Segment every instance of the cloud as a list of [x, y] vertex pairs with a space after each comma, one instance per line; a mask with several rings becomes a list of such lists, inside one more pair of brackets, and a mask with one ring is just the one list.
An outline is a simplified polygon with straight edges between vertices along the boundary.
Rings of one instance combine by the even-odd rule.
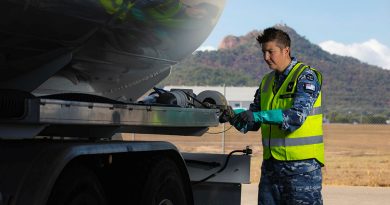
[[203, 46], [199, 47], [196, 51], [213, 51], [218, 49], [212, 46]]
[[320, 43], [319, 45], [322, 49], [331, 53], [344, 56], [348, 56], [356, 58], [363, 62], [381, 67], [390, 70], [390, 48], [382, 44], [375, 39], [371, 39], [367, 41], [362, 43], [345, 44], [337, 42], [331, 40]]

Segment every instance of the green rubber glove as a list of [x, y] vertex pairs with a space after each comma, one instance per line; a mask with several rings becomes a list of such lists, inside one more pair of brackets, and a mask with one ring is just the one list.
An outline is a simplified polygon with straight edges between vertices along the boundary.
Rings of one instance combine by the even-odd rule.
[[254, 122], [260, 123], [271, 124], [282, 124], [283, 120], [283, 117], [282, 110], [278, 109], [274, 109], [276, 110], [261, 111], [257, 112], [253, 112]]
[[253, 112], [249, 110], [245, 111], [237, 112], [231, 121], [229, 121], [236, 129], [244, 133], [248, 131], [257, 131], [259, 127], [259, 125], [263, 123], [268, 124], [282, 124], [283, 120], [283, 115], [282, 110], [278, 109], [276, 110], [271, 110], [265, 111]]
[[247, 110], [240, 108], [237, 109], [234, 109], [233, 111], [235, 115], [236, 115]]
[[247, 128], [247, 121], [241, 119], [240, 116], [248, 111], [244, 110], [246, 109], [238, 108], [240, 109], [235, 109], [233, 110], [234, 114], [234, 116], [233, 118], [229, 120], [230, 124], [234, 126], [235, 128], [241, 132], [246, 133], [247, 131], [246, 126]]

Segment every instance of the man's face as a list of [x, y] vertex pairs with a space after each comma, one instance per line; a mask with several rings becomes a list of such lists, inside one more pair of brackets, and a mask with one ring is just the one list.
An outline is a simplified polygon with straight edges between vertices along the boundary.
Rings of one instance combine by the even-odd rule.
[[262, 46], [263, 57], [265, 61], [268, 65], [270, 69], [280, 72], [283, 72], [285, 69], [289, 64], [291, 60], [289, 53], [289, 47], [283, 48], [278, 47], [276, 41], [271, 41], [269, 42], [263, 43]]

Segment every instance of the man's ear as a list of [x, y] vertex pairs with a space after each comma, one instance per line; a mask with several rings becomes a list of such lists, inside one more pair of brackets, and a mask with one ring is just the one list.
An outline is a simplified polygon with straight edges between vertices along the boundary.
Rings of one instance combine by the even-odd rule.
[[284, 53], [288, 55], [290, 54], [290, 47], [285, 47], [283, 50]]

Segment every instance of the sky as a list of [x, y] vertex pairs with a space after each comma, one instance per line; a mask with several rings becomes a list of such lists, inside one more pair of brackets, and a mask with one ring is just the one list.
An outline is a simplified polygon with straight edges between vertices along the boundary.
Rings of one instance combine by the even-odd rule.
[[323, 49], [333, 54], [355, 57], [363, 62], [378, 66], [390, 70], [390, 0], [384, 0], [288, 0], [273, 1], [257, 0], [226, 0], [225, 8], [218, 23], [210, 35], [198, 50], [211, 50], [216, 49], [223, 38], [228, 35], [242, 36], [253, 30], [262, 30], [273, 25], [282, 23], [292, 28], [299, 34], [307, 39], [311, 42], [318, 45]]

